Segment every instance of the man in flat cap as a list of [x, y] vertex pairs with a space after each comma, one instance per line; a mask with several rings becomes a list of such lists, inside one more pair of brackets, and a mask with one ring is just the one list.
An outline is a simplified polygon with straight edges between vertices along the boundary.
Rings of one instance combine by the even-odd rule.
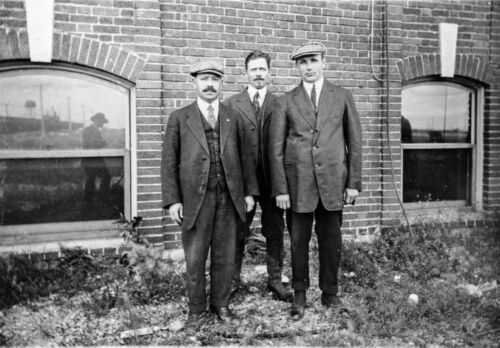
[[[108, 197], [110, 181], [110, 175], [104, 159], [96, 157], [88, 157], [82, 159], [82, 166], [85, 170], [86, 178], [84, 190], [84, 202], [86, 206], [82, 214], [88, 215], [93, 206], [95, 208], [97, 207], [92, 203], [100, 203], [102, 206], [96, 208], [99, 209], [106, 204]], [[90, 118], [92, 124], [84, 128], [82, 132], [82, 145], [83, 149], [101, 149], [105, 148], [106, 144], [101, 132], [101, 129], [108, 121], [103, 113], [97, 113]], [[96, 181], [98, 177], [100, 180], [98, 195], [95, 194], [96, 188]], [[97, 199], [97, 202], [93, 201]]]
[[292, 262], [292, 286], [294, 290], [294, 296], [291, 315], [299, 318], [303, 316], [306, 302], [306, 291], [309, 287], [308, 251], [314, 220], [319, 248], [319, 286], [322, 291], [321, 301], [324, 306], [331, 307], [340, 304], [338, 297], [338, 272], [341, 255], [341, 229], [343, 204], [353, 204], [361, 190], [361, 172], [362, 150], [361, 127], [353, 98], [350, 92], [324, 79], [323, 74], [325, 67], [325, 45], [314, 42], [296, 48], [291, 55], [302, 80], [301, 84], [285, 94], [280, 102], [280, 106], [272, 120], [270, 131], [269, 154], [272, 179], [272, 196], [276, 198], [278, 208], [290, 209], [288, 227], [290, 231]]
[[228, 306], [231, 288], [232, 273], [234, 266], [237, 225], [254, 206], [253, 196], [259, 194], [249, 146], [243, 145], [244, 133], [243, 125], [235, 111], [219, 103], [219, 94], [222, 83], [223, 67], [218, 61], [204, 60], [192, 66], [190, 72], [193, 77], [198, 97], [192, 104], [175, 111], [170, 115], [163, 143], [161, 167], [163, 207], [168, 210], [172, 220], [180, 224], [182, 231], [182, 240], [186, 263], [186, 282], [189, 305], [188, 321], [197, 323], [206, 310], [205, 271], [207, 257], [210, 250], [210, 311], [216, 314], [219, 320], [229, 322], [235, 317]]
[[[262, 213], [261, 215], [262, 233], [266, 239], [266, 263], [268, 276], [267, 287], [272, 292], [282, 301], [292, 301], [293, 292], [282, 284], [282, 270], [284, 254], [283, 249], [284, 221], [284, 211], [276, 206], [275, 200], [271, 196], [270, 177], [267, 148], [269, 127], [274, 110], [277, 104], [277, 96], [268, 91], [267, 86], [270, 80], [270, 70], [271, 58], [267, 53], [257, 50], [249, 53], [245, 60], [245, 66], [248, 82], [248, 86], [241, 92], [229, 98], [227, 104], [241, 113], [250, 138], [245, 143], [251, 147], [254, 167], [256, 171], [260, 194], [257, 199], [260, 205]], [[245, 247], [246, 239], [250, 234], [250, 226], [255, 215], [255, 208], [247, 214], [245, 222], [240, 225], [237, 241], [235, 266], [232, 293], [237, 291], [241, 282], [240, 276]]]

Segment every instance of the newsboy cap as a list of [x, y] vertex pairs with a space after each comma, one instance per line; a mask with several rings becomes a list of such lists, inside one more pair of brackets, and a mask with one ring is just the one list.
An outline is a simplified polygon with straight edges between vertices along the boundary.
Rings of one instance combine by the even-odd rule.
[[308, 42], [294, 49], [291, 54], [290, 57], [291, 60], [295, 60], [301, 57], [306, 56], [315, 55], [319, 54], [324, 55], [326, 52], [326, 48], [322, 43], [318, 42]]
[[190, 69], [190, 73], [193, 77], [201, 73], [211, 73], [222, 77], [224, 75], [223, 68], [222, 64], [219, 61], [215, 60], [203, 60], [192, 65]]
[[104, 123], [107, 123], [108, 121], [103, 113], [97, 113], [91, 117], [91, 121], [100, 121]]

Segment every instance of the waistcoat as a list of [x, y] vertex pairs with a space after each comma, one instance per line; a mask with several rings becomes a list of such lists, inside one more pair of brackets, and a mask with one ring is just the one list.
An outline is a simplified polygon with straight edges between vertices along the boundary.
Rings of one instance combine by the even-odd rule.
[[225, 174], [220, 155], [220, 127], [219, 116], [213, 129], [205, 118], [200, 111], [200, 116], [203, 122], [204, 129], [207, 142], [210, 154], [210, 164], [208, 184], [208, 189], [214, 189], [218, 182], [224, 190], [227, 186], [225, 178]]

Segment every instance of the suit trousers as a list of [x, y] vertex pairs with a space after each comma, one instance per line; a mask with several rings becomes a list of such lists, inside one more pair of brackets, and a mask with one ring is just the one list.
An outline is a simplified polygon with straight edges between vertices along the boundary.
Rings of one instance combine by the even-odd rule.
[[[259, 197], [256, 197], [255, 202], [259, 202], [261, 209], [261, 221], [262, 227], [261, 232], [266, 239], [266, 263], [268, 266], [268, 274], [270, 283], [281, 281], [281, 271], [283, 264], [283, 241], [285, 224], [283, 214], [283, 210], [277, 207], [274, 198], [271, 198], [269, 192], [263, 191]], [[246, 221], [239, 223], [236, 245], [236, 251], [235, 268], [233, 278], [234, 282], [239, 282], [247, 237], [250, 237], [250, 226], [255, 215], [257, 203], [252, 211], [246, 213]], [[273, 250], [269, 250], [271, 244]]]
[[210, 250], [210, 304], [219, 307], [228, 306], [231, 288], [231, 282], [235, 256], [235, 247], [237, 228], [240, 219], [230, 195], [229, 191], [217, 183], [212, 185], [209, 183], [206, 194], [197, 218], [191, 229], [182, 231], [182, 241], [185, 254], [186, 266], [186, 284], [189, 303], [189, 309], [191, 313], [200, 313], [206, 310], [206, 285], [205, 272], [207, 256]]
[[342, 239], [341, 234], [342, 214], [342, 210], [332, 211], [327, 211], [320, 200], [317, 207], [314, 212], [306, 213], [300, 213], [289, 210], [288, 221], [288, 226], [290, 231], [291, 247], [292, 271], [292, 288], [295, 290], [307, 290], [310, 284], [309, 271], [309, 244], [311, 237], [313, 220], [315, 220], [315, 230], [317, 237], [319, 249], [319, 287], [325, 294], [334, 295], [338, 293], [338, 273], [341, 257]]

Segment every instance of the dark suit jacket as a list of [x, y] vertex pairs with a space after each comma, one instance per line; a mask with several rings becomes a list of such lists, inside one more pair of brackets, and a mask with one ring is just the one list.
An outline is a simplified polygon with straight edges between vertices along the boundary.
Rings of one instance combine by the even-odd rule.
[[[184, 217], [182, 224], [182, 229], [191, 229], [196, 219], [207, 190], [210, 156], [200, 111], [196, 102], [175, 111], [169, 117], [163, 143], [161, 167], [163, 206], [166, 210], [173, 203], [183, 203]], [[257, 184], [249, 147], [243, 145], [244, 131], [243, 124], [239, 121], [239, 117], [234, 110], [220, 104], [219, 111], [221, 160], [223, 165], [228, 189], [237, 211], [242, 220], [245, 220], [245, 207], [244, 196], [259, 195]]]
[[347, 187], [361, 191], [362, 143], [361, 126], [352, 95], [345, 89], [334, 85], [325, 79], [319, 100], [318, 113], [316, 117], [310, 99], [302, 84], [285, 94], [280, 101], [280, 105], [271, 122], [269, 149], [272, 183], [272, 195], [290, 194], [292, 209], [297, 212], [310, 212], [314, 211], [320, 198], [326, 210], [341, 210], [343, 206], [343, 191]]
[[259, 178], [261, 193], [265, 192], [270, 193], [271, 191], [270, 183], [271, 181], [269, 165], [268, 151], [269, 128], [273, 112], [277, 106], [278, 101], [278, 97], [268, 91], [261, 108], [260, 113], [262, 119], [260, 131], [252, 104], [246, 88], [240, 93], [232, 96], [226, 101], [227, 105], [236, 110], [244, 117], [244, 121], [247, 132], [247, 138], [244, 143], [252, 147], [252, 157], [255, 169], [257, 170], [259, 145], [259, 131], [260, 133], [260, 147], [264, 178]]

